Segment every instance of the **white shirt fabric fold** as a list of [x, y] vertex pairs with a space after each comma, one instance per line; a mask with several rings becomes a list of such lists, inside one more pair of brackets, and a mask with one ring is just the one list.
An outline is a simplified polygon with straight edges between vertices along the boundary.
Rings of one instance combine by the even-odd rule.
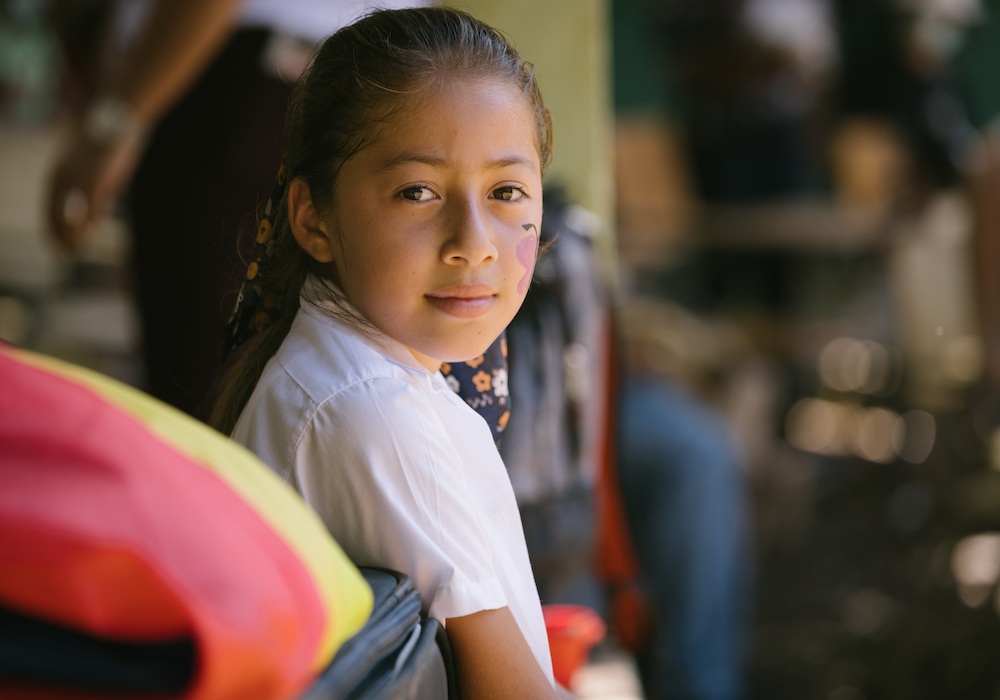
[[548, 643], [513, 490], [487, 423], [448, 387], [442, 375], [424, 369], [402, 345], [384, 336], [375, 339], [335, 317], [336, 310], [303, 300], [289, 335], [267, 365], [234, 430], [233, 439], [247, 446], [299, 491], [352, 560], [359, 566], [385, 567], [407, 573], [421, 594], [425, 613], [440, 620], [508, 606], [547, 678], [553, 679]]

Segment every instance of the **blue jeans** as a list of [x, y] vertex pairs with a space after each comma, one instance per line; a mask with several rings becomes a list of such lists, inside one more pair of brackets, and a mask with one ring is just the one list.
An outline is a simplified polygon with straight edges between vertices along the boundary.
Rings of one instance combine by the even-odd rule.
[[650, 377], [636, 377], [626, 382], [622, 388], [619, 419], [619, 471], [626, 512], [643, 573], [645, 589], [655, 609], [654, 635], [649, 652], [639, 660], [648, 700], [736, 700], [744, 695], [743, 667], [750, 602], [752, 598], [746, 497], [740, 461], [725, 419], [669, 381]]

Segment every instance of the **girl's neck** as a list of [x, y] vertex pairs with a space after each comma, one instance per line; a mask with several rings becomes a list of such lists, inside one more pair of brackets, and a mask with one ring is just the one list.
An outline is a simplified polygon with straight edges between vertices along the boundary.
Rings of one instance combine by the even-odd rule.
[[432, 373], [436, 373], [440, 368], [442, 364], [441, 360], [436, 360], [407, 347], [407, 349], [420, 364], [426, 368]]

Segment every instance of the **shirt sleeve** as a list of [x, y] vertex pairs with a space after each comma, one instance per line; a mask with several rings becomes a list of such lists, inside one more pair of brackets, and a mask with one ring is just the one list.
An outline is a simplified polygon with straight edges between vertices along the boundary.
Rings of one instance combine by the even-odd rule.
[[421, 594], [425, 613], [440, 620], [507, 606], [506, 598], [494, 571], [490, 547], [480, 526], [469, 494], [462, 464], [440, 419], [420, 392], [402, 379], [380, 378], [361, 381], [342, 390], [319, 406], [302, 436], [294, 454], [294, 468], [305, 500], [321, 517], [337, 541], [356, 565], [385, 567], [407, 573]]

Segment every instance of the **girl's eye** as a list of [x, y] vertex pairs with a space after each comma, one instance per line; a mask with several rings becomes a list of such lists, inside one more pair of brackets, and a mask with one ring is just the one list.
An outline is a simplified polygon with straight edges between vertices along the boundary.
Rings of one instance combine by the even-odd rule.
[[403, 198], [412, 201], [427, 201], [433, 198], [433, 194], [429, 188], [422, 186], [415, 186], [404, 189], [400, 194]]
[[505, 201], [516, 201], [527, 195], [522, 188], [511, 186], [503, 186], [492, 191], [493, 198]]

